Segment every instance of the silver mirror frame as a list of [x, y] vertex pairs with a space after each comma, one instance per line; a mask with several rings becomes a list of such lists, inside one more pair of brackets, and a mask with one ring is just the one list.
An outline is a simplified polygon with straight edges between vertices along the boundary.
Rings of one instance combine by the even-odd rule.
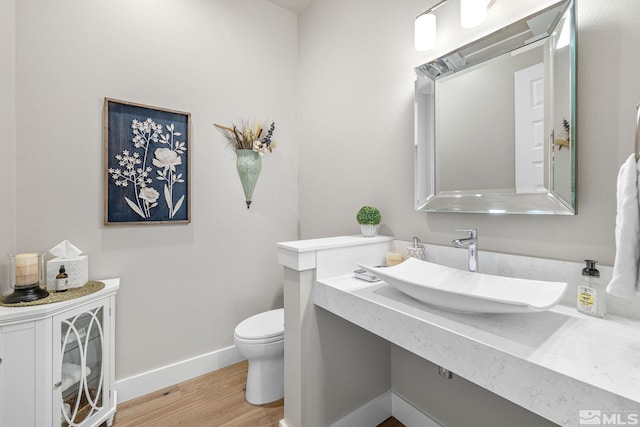
[[[463, 50], [473, 50], [475, 44], [482, 50], [487, 44], [487, 39], [501, 37], [500, 33], [507, 34], [510, 26], [426, 64], [416, 67], [416, 74], [414, 108], [414, 149], [415, 207], [416, 211], [511, 214], [564, 215], [576, 215], [576, 130], [577, 126], [576, 97], [576, 33], [574, 0], [566, 0], [555, 26], [562, 18], [570, 20], [570, 71], [570, 125], [569, 136], [571, 193], [568, 201], [553, 189], [553, 150], [549, 150], [549, 154], [545, 160], [549, 164], [547, 177], [550, 187], [547, 192], [524, 194], [483, 191], [450, 191], [438, 195], [436, 186], [435, 93], [435, 78], [424, 72], [425, 68], [435, 65], [440, 72], [448, 57], [455, 57], [456, 52]], [[532, 42], [538, 42], [545, 37], [541, 37]]]

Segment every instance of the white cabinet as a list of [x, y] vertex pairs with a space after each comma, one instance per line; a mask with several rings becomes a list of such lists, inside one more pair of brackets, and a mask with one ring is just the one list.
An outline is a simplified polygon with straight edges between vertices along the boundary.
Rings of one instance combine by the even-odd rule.
[[116, 407], [114, 355], [115, 294], [119, 286], [119, 279], [104, 280], [105, 288], [88, 296], [58, 303], [27, 307], [0, 307], [0, 427], [80, 427], [98, 426], [104, 422], [111, 426]]
[[93, 419], [109, 419], [105, 415], [114, 413], [115, 401], [112, 405], [113, 394], [111, 377], [112, 371], [112, 360], [109, 356], [112, 318], [111, 307], [108, 300], [101, 299], [53, 317], [53, 377], [54, 381], [53, 406], [54, 426], [56, 414], [59, 414], [62, 426], [79, 426]]
[[35, 341], [35, 322], [25, 322], [17, 325], [4, 326], [0, 328], [0, 354], [2, 359], [0, 366], [0, 421], [3, 426], [11, 426], [13, 421], [19, 416], [23, 421], [25, 425], [35, 425], [35, 401], [34, 397], [35, 377], [34, 367], [36, 350]]

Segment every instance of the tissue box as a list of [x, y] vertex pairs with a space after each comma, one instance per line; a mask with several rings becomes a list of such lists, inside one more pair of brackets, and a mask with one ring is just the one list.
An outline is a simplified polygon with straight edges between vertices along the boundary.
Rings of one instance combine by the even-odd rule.
[[55, 258], [47, 262], [47, 290], [55, 290], [56, 285], [55, 280], [56, 276], [59, 272], [60, 266], [64, 265], [68, 278], [68, 283], [70, 288], [75, 288], [80, 287], [87, 283], [88, 279], [88, 256], [83, 255], [71, 258]]

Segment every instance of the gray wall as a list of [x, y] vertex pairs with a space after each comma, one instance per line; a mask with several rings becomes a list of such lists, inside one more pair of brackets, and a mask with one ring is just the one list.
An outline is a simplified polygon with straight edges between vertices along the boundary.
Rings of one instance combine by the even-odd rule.
[[[592, 257], [612, 266], [615, 251], [614, 242], [616, 178], [619, 166], [634, 149], [635, 104], [640, 101], [640, 81], [637, 77], [640, 61], [636, 51], [639, 37], [640, 2], [632, 0], [609, 2], [579, 0], [577, 11], [578, 27], [578, 215], [569, 217], [503, 216], [475, 214], [418, 213], [413, 211], [413, 67], [432, 59], [479, 33], [460, 29], [455, 22], [457, 2], [450, 2], [442, 7], [438, 30], [439, 43], [432, 52], [416, 53], [413, 49], [413, 18], [436, 2], [377, 0], [315, 0], [299, 17], [300, 87], [300, 175], [299, 180], [300, 238], [360, 233], [354, 216], [360, 206], [370, 204], [379, 206], [383, 216], [382, 232], [406, 241], [415, 235], [430, 243], [449, 245], [457, 234], [452, 231], [456, 227], [479, 228], [480, 249], [556, 259], [578, 261]], [[434, 413], [450, 425], [463, 425], [478, 413], [473, 401], [486, 402], [483, 411], [507, 414], [499, 420], [481, 419], [481, 425], [515, 425], [524, 420], [531, 425], [543, 425], [544, 421], [490, 393], [459, 379], [445, 385], [431, 364], [397, 349], [392, 352], [392, 388], [428, 413]], [[532, 0], [494, 3], [484, 30], [500, 27], [500, 20], [518, 19], [543, 4]], [[448, 407], [437, 406], [443, 401], [450, 402]]]
[[[261, 311], [282, 306], [282, 269], [277, 262], [275, 242], [297, 238], [297, 166], [295, 94], [297, 46], [297, 16], [264, 0], [111, 1], [107, 2], [24, 0], [2, 0], [0, 31], [10, 34], [0, 39], [3, 73], [0, 88], [10, 94], [14, 86], [10, 78], [13, 69], [17, 77], [14, 108], [10, 98], [0, 97], [2, 127], [3, 141], [10, 140], [0, 159], [1, 194], [11, 201], [15, 190], [18, 203], [0, 204], [0, 222], [3, 232], [1, 248], [8, 252], [15, 243], [10, 231], [16, 229], [18, 251], [49, 248], [67, 238], [88, 254], [90, 279], [121, 277], [121, 288], [117, 296], [116, 380], [233, 345], [233, 329], [242, 319]], [[102, 105], [104, 96], [192, 113], [191, 179], [192, 222], [188, 225], [103, 226]], [[247, 210], [235, 165], [236, 156], [211, 124], [244, 120], [275, 119], [277, 149], [264, 157], [262, 172], [255, 191], [251, 210]], [[10, 66], [13, 55], [11, 23], [15, 20], [15, 67]], [[11, 113], [15, 107], [17, 139], [13, 140]], [[10, 175], [15, 161], [16, 180]]]
[[[299, 18], [263, 0], [204, 0], [89, 3], [80, 1], [0, 0], [0, 124], [2, 128], [0, 246], [6, 252], [49, 248], [67, 237], [89, 255], [91, 278], [122, 277], [122, 288], [118, 296], [117, 379], [231, 345], [233, 326], [249, 314], [281, 305], [282, 268], [277, 264], [274, 242], [302, 238], [359, 233], [354, 214], [363, 204], [375, 204], [383, 210], [384, 231], [406, 241], [414, 234], [431, 243], [449, 244], [455, 227], [478, 227], [481, 249], [570, 260], [595, 258], [610, 266], [614, 257], [615, 182], [618, 166], [633, 149], [635, 105], [640, 98], [639, 59], [636, 55], [640, 4], [632, 0], [605, 2], [581, 0], [578, 6], [579, 35], [578, 216], [548, 217], [429, 214], [413, 212], [413, 67], [447, 51], [449, 47], [525, 15], [551, 1], [522, 0], [496, 3], [485, 26], [473, 31], [439, 25], [439, 43], [432, 52], [418, 53], [413, 50], [413, 18], [431, 5], [423, 0], [314, 0]], [[102, 226], [102, 98], [108, 96], [193, 113], [192, 224], [183, 226], [109, 227]], [[276, 120], [278, 149], [266, 159], [250, 212], [245, 209], [233, 155], [210, 124], [264, 116]], [[443, 23], [456, 15], [454, 1], [442, 7]], [[179, 65], [165, 65], [177, 52]]]
[[[494, 251], [577, 261], [587, 258], [599, 259], [602, 264], [612, 265], [614, 256], [615, 196], [617, 171], [621, 163], [634, 149], [635, 105], [640, 99], [640, 81], [636, 74], [640, 61], [634, 50], [640, 31], [634, 23], [640, 14], [640, 4], [631, 0], [602, 3], [594, 0], [581, 0], [578, 4], [578, 215], [570, 217], [499, 216], [479, 214], [418, 213], [413, 211], [413, 67], [425, 62], [463, 42], [460, 38], [473, 36], [472, 30], [460, 30], [456, 23], [457, 35], [446, 25], [448, 13], [455, 19], [456, 10], [443, 10], [438, 32], [440, 44], [432, 51], [419, 54], [413, 50], [413, 19], [430, 5], [424, 1], [352, 0], [316, 0], [301, 14], [299, 23], [300, 79], [300, 238], [359, 233], [354, 214], [363, 204], [373, 204], [381, 208], [385, 232], [405, 241], [416, 235], [426, 242], [448, 245], [455, 235], [454, 227], [479, 228], [480, 248]], [[498, 21], [524, 14], [531, 8], [542, 7], [542, 2], [520, 0], [516, 2], [495, 2], [486, 27], [501, 25]], [[442, 7], [456, 7], [456, 1]]]
[[[15, 152], [16, 146], [15, 107], [15, 0], [0, 0], [0, 129], [2, 129], [2, 136], [0, 146], [2, 153], [0, 157], [0, 196], [0, 236], [0, 254], [15, 253], [16, 237], [15, 229], [16, 201], [16, 189], [15, 185], [16, 177]], [[9, 289], [6, 280], [0, 280], [0, 294], [8, 293]], [[6, 277], [7, 263], [0, 259], [0, 277]]]
[[510, 426], [527, 427], [549, 427], [557, 425], [527, 410], [458, 376], [454, 372], [451, 379], [446, 379], [438, 374], [439, 367], [397, 346], [391, 345], [391, 381], [393, 391], [415, 406], [422, 409], [443, 426], [506, 427]]

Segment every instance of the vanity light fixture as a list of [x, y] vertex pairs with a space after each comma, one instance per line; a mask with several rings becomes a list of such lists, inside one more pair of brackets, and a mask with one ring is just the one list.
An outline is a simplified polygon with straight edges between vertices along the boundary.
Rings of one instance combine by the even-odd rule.
[[415, 50], [420, 51], [427, 51], [434, 47], [436, 42], [436, 16], [431, 13], [426, 13], [417, 17], [415, 21]]
[[462, 28], [472, 28], [478, 26], [486, 20], [488, 15], [488, 10], [496, 0], [460, 0], [460, 24]]
[[418, 16], [415, 21], [415, 30], [414, 34], [415, 40], [415, 50], [423, 52], [432, 49], [436, 43], [436, 16], [432, 13], [440, 6], [449, 0], [442, 0], [435, 5]]
[[[436, 17], [434, 11], [449, 0], [442, 0], [418, 16], [415, 21], [415, 49], [418, 51], [427, 51], [434, 47], [436, 43]], [[486, 20], [488, 14], [488, 10], [496, 0], [460, 0], [460, 25], [464, 28], [471, 28], [479, 25]]]

